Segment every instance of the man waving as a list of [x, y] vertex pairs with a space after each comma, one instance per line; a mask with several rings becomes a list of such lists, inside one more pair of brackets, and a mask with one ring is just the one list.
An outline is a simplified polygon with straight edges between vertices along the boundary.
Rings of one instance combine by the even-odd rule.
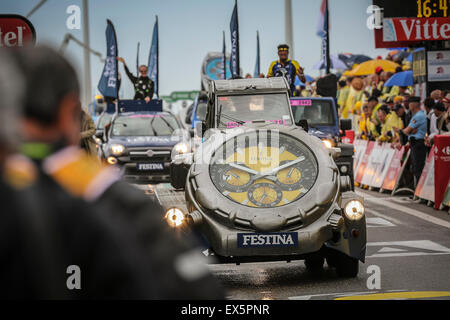
[[148, 76], [148, 70], [147, 66], [143, 65], [139, 66], [139, 73], [140, 73], [139, 77], [134, 76], [129, 70], [123, 58], [119, 57], [118, 56], [117, 60], [123, 63], [126, 73], [132, 83], [133, 83], [135, 91], [134, 100], [144, 100], [148, 103], [152, 99], [154, 92], [154, 83]]
[[270, 66], [268, 71], [267, 78], [271, 77], [284, 76], [287, 80], [290, 86], [291, 91], [291, 95], [293, 95], [295, 91], [295, 84], [296, 76], [298, 76], [301, 81], [304, 82], [306, 81], [303, 71], [303, 69], [296, 60], [289, 60], [289, 46], [285, 44], [278, 45], [278, 52], [279, 60], [273, 61]]

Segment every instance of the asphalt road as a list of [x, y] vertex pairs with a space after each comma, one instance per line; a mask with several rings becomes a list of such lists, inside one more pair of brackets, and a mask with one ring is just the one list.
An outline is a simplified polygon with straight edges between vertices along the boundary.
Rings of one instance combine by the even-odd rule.
[[[360, 271], [357, 278], [349, 279], [338, 278], [334, 270], [325, 265], [323, 272], [319, 274], [312, 274], [306, 270], [303, 261], [291, 262], [250, 263], [238, 265], [226, 264], [211, 265], [210, 268], [227, 290], [227, 299], [287, 299], [300, 300], [333, 299], [450, 299], [450, 217], [446, 212], [433, 210], [424, 204], [414, 203], [406, 197], [397, 197], [358, 189], [365, 199], [368, 228], [368, 243], [365, 263], [360, 263]], [[145, 186], [139, 187], [149, 194]]]

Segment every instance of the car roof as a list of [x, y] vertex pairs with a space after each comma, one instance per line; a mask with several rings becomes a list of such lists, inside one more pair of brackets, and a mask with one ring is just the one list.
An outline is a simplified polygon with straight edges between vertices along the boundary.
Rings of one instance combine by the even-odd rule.
[[330, 97], [290, 97], [290, 100], [334, 100], [334, 98]]
[[274, 77], [270, 78], [258, 78], [244, 79], [222, 80], [218, 80], [212, 81], [212, 87], [215, 93], [218, 94], [243, 93], [250, 93], [264, 91], [268, 91], [272, 92], [276, 91], [281, 92], [287, 92], [289, 88], [287, 81], [282, 77]]

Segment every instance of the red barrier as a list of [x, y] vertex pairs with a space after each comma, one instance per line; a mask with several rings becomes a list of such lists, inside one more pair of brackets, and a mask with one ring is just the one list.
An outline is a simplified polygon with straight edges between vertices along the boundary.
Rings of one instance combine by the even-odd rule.
[[364, 154], [355, 177], [355, 181], [359, 183], [361, 183], [362, 180], [364, 176], [365, 171], [369, 161], [369, 157], [375, 145], [375, 142], [373, 141], [369, 141], [368, 143]]
[[388, 190], [390, 191], [394, 190], [397, 181], [400, 175], [402, 167], [402, 161], [403, 155], [405, 151], [405, 147], [401, 147], [401, 149], [400, 150], [396, 149], [388, 170], [387, 174], [386, 175], [381, 188], [384, 190]]
[[434, 171], [435, 178], [434, 180], [435, 190], [435, 194], [434, 205], [435, 209], [439, 209], [443, 199], [445, 191], [450, 179], [450, 135], [436, 135], [434, 138], [434, 158], [435, 162]]

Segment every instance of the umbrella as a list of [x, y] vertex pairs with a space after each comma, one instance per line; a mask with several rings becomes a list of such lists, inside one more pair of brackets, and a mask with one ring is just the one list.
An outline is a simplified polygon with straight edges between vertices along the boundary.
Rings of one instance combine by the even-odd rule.
[[[347, 65], [342, 61], [341, 61], [337, 55], [331, 55], [330, 57], [331, 67], [329, 68], [334, 69], [347, 69]], [[323, 58], [322, 60], [316, 63], [313, 68], [314, 70], [325, 69], [325, 62]]]
[[365, 55], [359, 54], [342, 53], [338, 55], [339, 59], [342, 61], [346, 64], [348, 68], [353, 68], [351, 67], [355, 64], [359, 64], [373, 59]]
[[400, 51], [394, 55], [393, 56], [394, 61], [398, 61], [400, 62], [404, 59], [408, 57], [410, 54], [409, 52], [405, 51]]
[[306, 84], [301, 81], [300, 80], [298, 77], [297, 75], [296, 80], [294, 84], [296, 86], [306, 86]]
[[389, 87], [396, 86], [405, 87], [414, 85], [413, 84], [413, 71], [403, 71], [405, 72], [401, 72], [397, 73], [390, 78], [385, 84], [385, 86]]
[[314, 82], [315, 80], [312, 76], [308, 75], [305, 75], [306, 82]]
[[357, 76], [367, 75], [374, 74], [377, 67], [381, 67], [384, 71], [389, 72], [395, 72], [396, 68], [400, 66], [400, 65], [391, 61], [387, 60], [383, 60], [379, 59], [381, 60], [373, 60], [367, 61], [362, 63], [352, 71], [352, 75]]

